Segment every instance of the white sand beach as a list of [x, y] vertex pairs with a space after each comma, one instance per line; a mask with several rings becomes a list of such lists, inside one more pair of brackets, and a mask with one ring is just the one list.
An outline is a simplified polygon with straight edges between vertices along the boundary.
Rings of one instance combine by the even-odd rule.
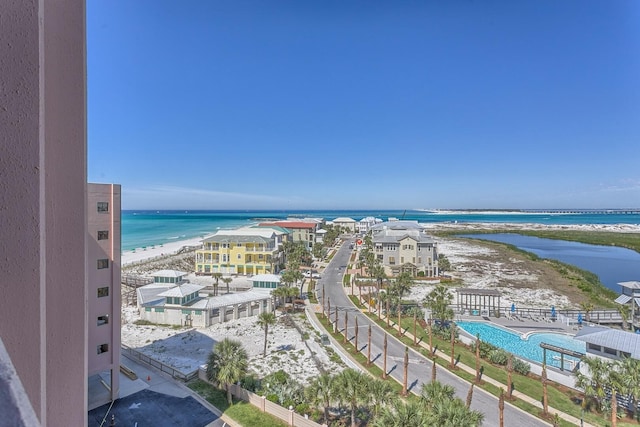
[[121, 262], [123, 266], [156, 257], [159, 257], [174, 254], [182, 248], [186, 246], [200, 246], [202, 241], [204, 238], [199, 237], [185, 240], [177, 240], [165, 244], [131, 250], [123, 251], [121, 257]]

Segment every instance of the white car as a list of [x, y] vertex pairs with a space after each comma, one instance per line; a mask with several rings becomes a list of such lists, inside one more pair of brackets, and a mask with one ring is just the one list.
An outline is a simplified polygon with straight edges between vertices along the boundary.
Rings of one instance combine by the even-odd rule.
[[320, 274], [314, 271], [305, 271], [303, 274], [304, 277], [307, 278], [319, 279], [321, 277]]

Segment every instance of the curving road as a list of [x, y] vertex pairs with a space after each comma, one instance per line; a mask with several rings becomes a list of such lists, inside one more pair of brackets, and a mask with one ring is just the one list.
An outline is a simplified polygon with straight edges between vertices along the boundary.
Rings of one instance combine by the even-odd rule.
[[[353, 243], [354, 238], [343, 243], [325, 270], [316, 288], [318, 300], [321, 304], [322, 292], [324, 287], [325, 299], [330, 299], [332, 321], [337, 309], [339, 330], [344, 332], [344, 315], [348, 312], [348, 338], [353, 344], [355, 332], [355, 317], [358, 317], [358, 347], [363, 354], [367, 355], [368, 327], [372, 324], [371, 357], [375, 364], [382, 369], [383, 365], [383, 352], [384, 330], [371, 321], [368, 317], [355, 307], [344, 292], [342, 284], [343, 276], [348, 264], [351, 251], [348, 245]], [[431, 360], [409, 348], [408, 385], [409, 391], [419, 394], [423, 383], [431, 380]], [[481, 412], [485, 415], [483, 426], [499, 426], [499, 420], [498, 399], [481, 389], [474, 387], [473, 398], [471, 408]], [[405, 346], [392, 335], [388, 333], [387, 360], [387, 373], [403, 383], [403, 365]], [[548, 426], [550, 425], [505, 402], [504, 417], [504, 425], [525, 427], [532, 426]], [[438, 381], [453, 386], [458, 397], [465, 401], [469, 388], [469, 384], [440, 366], [436, 373]]]

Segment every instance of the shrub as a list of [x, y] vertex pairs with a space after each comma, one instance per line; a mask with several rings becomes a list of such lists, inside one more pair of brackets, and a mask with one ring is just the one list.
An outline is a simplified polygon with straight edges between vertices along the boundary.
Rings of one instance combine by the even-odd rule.
[[513, 367], [514, 371], [522, 375], [527, 376], [530, 371], [530, 364], [514, 358], [513, 361]]
[[255, 392], [260, 389], [260, 380], [258, 379], [253, 375], [248, 375], [243, 378], [241, 382], [242, 387], [249, 391], [254, 392]]
[[300, 414], [308, 414], [310, 411], [310, 405], [306, 403], [300, 403], [302, 404], [298, 404], [295, 408], [295, 411]]
[[[491, 344], [481, 340], [480, 343], [480, 357], [484, 359], [486, 359], [490, 357], [490, 353], [495, 350], [497, 350], [497, 347], [496, 347]], [[471, 351], [475, 353], [476, 349], [476, 341], [474, 341], [471, 345], [470, 347]]]
[[425, 276], [425, 272], [424, 271], [420, 271], [417, 273], [417, 277], [423, 277]]
[[500, 365], [506, 365], [508, 360], [509, 354], [509, 353], [502, 349], [493, 349], [489, 354], [489, 359], [492, 363]]

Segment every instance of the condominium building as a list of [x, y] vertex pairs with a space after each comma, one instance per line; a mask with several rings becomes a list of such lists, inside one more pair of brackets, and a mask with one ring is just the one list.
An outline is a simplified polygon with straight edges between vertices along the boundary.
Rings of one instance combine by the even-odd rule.
[[317, 222], [306, 221], [284, 220], [286, 221], [265, 222], [258, 225], [262, 227], [271, 227], [275, 226], [284, 228], [291, 231], [290, 238], [293, 242], [303, 242], [307, 249], [311, 250], [315, 241], [316, 233], [319, 223]]
[[328, 222], [330, 224], [341, 227], [349, 232], [356, 232], [356, 220], [353, 219], [348, 217], [338, 217], [333, 220]]
[[426, 277], [433, 277], [438, 275], [438, 257], [437, 244], [434, 239], [427, 235], [424, 229], [417, 222], [409, 221], [393, 221], [379, 224], [371, 227], [374, 253], [377, 259], [381, 261], [388, 274], [395, 276], [404, 270], [415, 276], [422, 275]]
[[31, 1], [2, 2], [2, 24], [0, 28], [0, 74], [2, 78], [2, 107], [0, 117], [0, 213], [2, 276], [0, 283], [0, 371], [9, 375], [0, 377], [0, 424], [34, 426], [87, 426], [87, 277], [86, 272], [87, 232], [86, 59], [85, 25], [86, 9], [84, 0], [61, 0], [54, 3]]
[[252, 226], [231, 230], [220, 230], [210, 237], [202, 241], [202, 248], [196, 251], [195, 269], [197, 274], [210, 274], [214, 273], [251, 275], [265, 273], [276, 273], [281, 261], [281, 244], [288, 238], [290, 231], [280, 227], [268, 227]]
[[120, 185], [110, 184], [91, 184], [87, 185], [87, 270], [88, 352], [88, 376], [100, 376], [101, 383], [108, 385], [109, 401], [118, 398], [119, 384], [121, 329], [121, 277], [120, 273], [121, 235], [121, 190]]

